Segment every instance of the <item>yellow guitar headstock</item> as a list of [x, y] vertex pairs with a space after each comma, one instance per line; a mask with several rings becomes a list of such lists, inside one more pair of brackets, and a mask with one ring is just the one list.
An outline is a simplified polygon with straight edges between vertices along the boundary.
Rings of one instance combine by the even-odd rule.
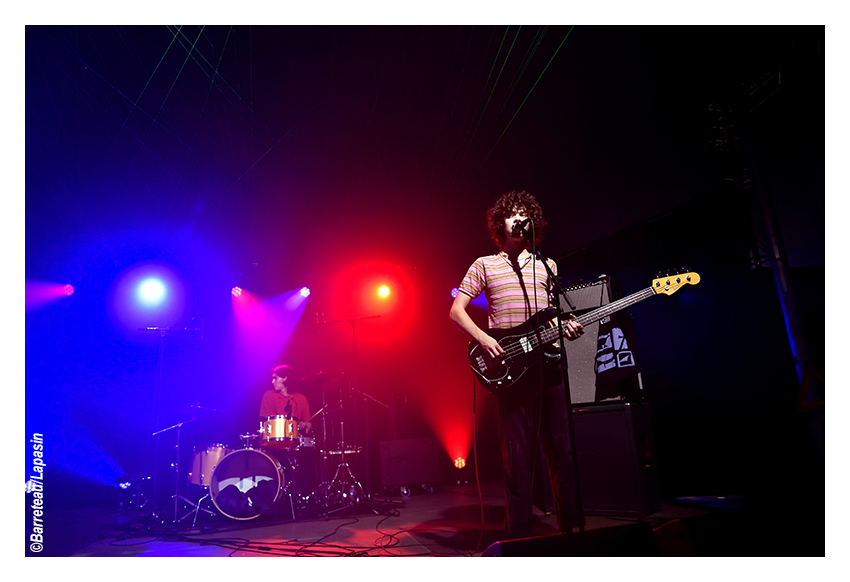
[[700, 277], [697, 273], [688, 271], [686, 266], [683, 273], [675, 273], [667, 272], [663, 274], [659, 274], [658, 278], [653, 279], [652, 286], [653, 291], [657, 294], [662, 294], [671, 295], [683, 286], [689, 284], [694, 285], [700, 283]]

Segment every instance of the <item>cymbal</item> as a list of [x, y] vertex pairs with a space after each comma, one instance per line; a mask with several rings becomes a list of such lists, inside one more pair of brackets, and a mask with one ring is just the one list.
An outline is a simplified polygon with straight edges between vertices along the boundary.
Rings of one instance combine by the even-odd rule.
[[300, 386], [302, 384], [327, 384], [333, 382], [340, 382], [346, 380], [346, 374], [342, 372], [324, 372], [302, 378], [297, 384]]
[[178, 405], [175, 409], [184, 412], [191, 412], [209, 414], [224, 415], [228, 415], [228, 413], [212, 408], [202, 406], [198, 404], [194, 404], [190, 405]]

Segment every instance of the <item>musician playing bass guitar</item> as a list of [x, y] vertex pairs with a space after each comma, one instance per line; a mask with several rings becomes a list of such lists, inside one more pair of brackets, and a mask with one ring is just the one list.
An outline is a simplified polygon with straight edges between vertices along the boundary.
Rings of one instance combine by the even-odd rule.
[[[532, 469], [540, 442], [547, 462], [552, 488], [554, 509], [560, 532], [565, 533], [583, 525], [575, 493], [574, 473], [563, 368], [559, 365], [532, 365], [514, 382], [509, 390], [497, 393], [498, 428], [502, 455], [508, 533], [512, 538], [532, 537]], [[511, 191], [502, 195], [486, 215], [491, 237], [501, 252], [476, 259], [465, 275], [450, 311], [450, 318], [459, 329], [480, 346], [486, 357], [497, 359], [505, 356], [505, 351], [495, 338], [477, 325], [467, 311], [471, 301], [484, 292], [488, 305], [489, 330], [506, 330], [523, 324], [538, 312], [551, 305], [549, 276], [543, 263], [531, 255], [532, 237], [538, 242], [546, 225], [541, 208], [534, 196], [524, 191]], [[563, 331], [565, 339], [577, 339], [583, 332], [583, 327], [571, 319], [566, 319]], [[556, 264], [547, 258], [549, 269], [557, 276]]]

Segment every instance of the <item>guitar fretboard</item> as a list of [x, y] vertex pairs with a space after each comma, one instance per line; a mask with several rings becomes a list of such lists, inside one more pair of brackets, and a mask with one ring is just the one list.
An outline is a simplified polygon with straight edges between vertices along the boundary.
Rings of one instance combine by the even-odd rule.
[[[648, 288], [605, 305], [597, 309], [577, 317], [575, 321], [581, 325], [586, 326], [624, 309], [656, 294], [652, 286]], [[536, 349], [541, 344], [545, 345], [555, 341], [559, 338], [560, 332], [558, 327], [545, 328], [540, 334], [540, 344], [538, 341], [536, 332], [529, 333], [525, 336], [525, 340], [532, 349]], [[507, 350], [507, 356], [512, 357], [511, 350]]]

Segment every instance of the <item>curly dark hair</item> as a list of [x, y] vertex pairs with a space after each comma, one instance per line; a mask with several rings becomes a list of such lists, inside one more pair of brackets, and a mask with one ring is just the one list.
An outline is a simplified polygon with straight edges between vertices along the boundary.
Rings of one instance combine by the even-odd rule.
[[[501, 250], [506, 240], [504, 222], [505, 218], [512, 215], [517, 210], [524, 210], [534, 224], [535, 244], [540, 244], [543, 233], [547, 223], [544, 221], [542, 208], [534, 196], [526, 191], [513, 190], [503, 194], [498, 198], [493, 207], [488, 210], [486, 214], [487, 223], [492, 239]], [[525, 243], [527, 248], [531, 246], [530, 240]]]

